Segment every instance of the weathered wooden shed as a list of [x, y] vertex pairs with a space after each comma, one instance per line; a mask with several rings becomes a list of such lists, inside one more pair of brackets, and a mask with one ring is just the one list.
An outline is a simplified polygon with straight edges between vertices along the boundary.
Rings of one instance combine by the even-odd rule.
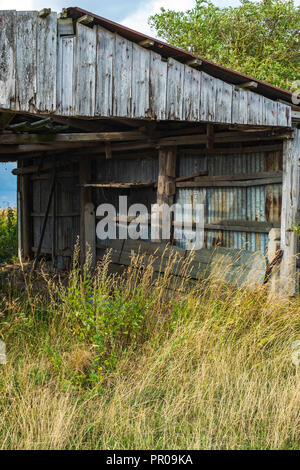
[[[130, 203], [143, 202], [148, 207], [157, 202], [205, 203], [205, 248], [210, 249], [215, 246], [266, 253], [270, 229], [275, 229], [275, 243], [281, 256], [281, 288], [292, 295], [297, 285], [297, 237], [293, 227], [299, 220], [299, 195], [300, 109], [297, 105], [297, 98], [289, 92], [236, 72], [80, 9], [71, 7], [58, 14], [46, 9], [39, 11], [0, 11], [0, 161], [17, 161], [19, 228], [19, 239], [21, 255], [27, 259], [42, 254], [51, 256], [58, 266], [68, 266], [76, 239], [79, 235], [83, 248], [89, 243], [95, 256], [100, 255], [105, 247], [96, 237], [94, 208], [104, 202], [117, 203], [119, 194], [127, 194]], [[184, 250], [188, 241], [188, 235], [177, 244]]]

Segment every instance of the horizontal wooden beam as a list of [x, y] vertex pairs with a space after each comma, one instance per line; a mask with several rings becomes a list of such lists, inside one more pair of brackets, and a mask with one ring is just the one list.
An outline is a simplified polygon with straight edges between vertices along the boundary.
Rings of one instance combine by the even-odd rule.
[[154, 186], [155, 182], [132, 182], [122, 183], [113, 182], [109, 183], [93, 183], [83, 184], [82, 186], [88, 188], [86, 187], [97, 188], [117, 188], [121, 189], [140, 188]]
[[31, 134], [27, 133], [19, 134], [4, 134], [0, 135], [0, 144], [5, 145], [37, 144], [42, 143], [67, 143], [90, 142], [98, 142], [129, 141], [144, 140], [145, 136], [138, 131], [125, 131], [121, 132], [108, 132], [86, 133], [42, 134]]
[[205, 181], [198, 181], [180, 182], [176, 183], [176, 187], [186, 188], [197, 187], [245, 187], [260, 186], [270, 184], [278, 184], [282, 182], [282, 177], [272, 177], [268, 178], [260, 179], [256, 179], [241, 181], [233, 181], [227, 180], [217, 181], [213, 179], [205, 179]]
[[[214, 138], [214, 143], [246, 142], [250, 142], [276, 140], [280, 140], [293, 138], [293, 132], [286, 131], [282, 133], [263, 132], [258, 134], [250, 133], [233, 132], [223, 132], [215, 133]], [[161, 146], [168, 146], [172, 145], [176, 146], [181, 145], [191, 145], [202, 144], [206, 143], [207, 136], [206, 135], [200, 135], [178, 136], [161, 138], [157, 143]]]
[[203, 148], [199, 148], [179, 149], [179, 153], [182, 154], [193, 155], [197, 154], [202, 155], [223, 155], [240, 153], [265, 152], [282, 151], [282, 143], [275, 143], [277, 144], [272, 144], [249, 146], [227, 147], [215, 147], [211, 150]]
[[258, 83], [254, 81], [249, 81], [236, 85], [236, 88], [249, 89], [254, 89], [258, 87]]
[[234, 174], [230, 174], [210, 176], [200, 176], [195, 177], [195, 181], [205, 182], [218, 181], [234, 181], [253, 180], [271, 178], [278, 178], [282, 179], [282, 171], [276, 171], [274, 172], [264, 172], [256, 173]]

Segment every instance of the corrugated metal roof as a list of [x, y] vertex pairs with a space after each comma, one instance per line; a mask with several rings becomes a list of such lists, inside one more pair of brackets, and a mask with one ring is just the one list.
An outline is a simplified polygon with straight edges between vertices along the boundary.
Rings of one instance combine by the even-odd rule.
[[87, 11], [78, 7], [70, 7], [66, 9], [68, 15], [75, 20], [84, 15], [91, 15], [94, 19], [94, 24], [97, 24], [111, 31], [115, 32], [132, 41], [137, 43], [146, 39], [154, 41], [153, 49], [162, 55], [172, 57], [177, 60], [183, 62], [194, 59], [200, 59], [202, 62], [201, 69], [211, 75], [227, 82], [237, 85], [249, 81], [254, 81], [259, 85], [254, 91], [271, 99], [280, 99], [292, 103], [292, 93], [288, 91], [275, 86], [269, 83], [248, 76], [212, 62], [202, 57], [197, 56], [181, 49], [168, 44], [122, 25]]

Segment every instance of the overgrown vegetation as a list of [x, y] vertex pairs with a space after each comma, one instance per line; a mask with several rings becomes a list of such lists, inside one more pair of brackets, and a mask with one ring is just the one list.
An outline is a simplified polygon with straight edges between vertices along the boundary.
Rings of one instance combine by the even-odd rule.
[[[299, 79], [300, 58], [299, 49], [300, 30], [299, 25], [300, 7], [295, 5], [294, 0], [263, 0], [259, 1], [241, 0], [241, 4], [237, 7], [218, 7], [208, 0], [196, 0], [194, 9], [179, 12], [172, 10], [161, 9], [161, 13], [155, 15], [150, 18], [150, 24], [160, 37], [170, 44], [187, 50], [195, 54], [235, 70], [284, 88], [291, 90], [292, 84]], [[295, 87], [300, 86], [295, 82]]]
[[3, 210], [0, 209], [0, 263], [12, 261], [17, 255], [17, 213], [15, 209], [10, 208]]
[[[299, 298], [282, 303], [271, 299], [264, 287], [254, 292], [227, 286], [215, 274], [186, 291], [187, 279], [171, 278], [173, 258], [169, 261], [170, 269], [155, 279], [151, 261], [146, 263], [142, 257], [134, 256], [126, 273], [117, 279], [109, 273], [109, 259], [103, 260], [93, 277], [89, 275], [88, 265], [82, 274], [75, 264], [68, 279], [56, 279], [43, 272], [33, 279], [26, 273], [22, 283], [19, 275], [2, 285], [1, 302], [0, 338], [6, 342], [8, 358], [7, 365], [0, 365], [0, 448], [11, 449], [230, 449], [298, 449], [300, 433], [299, 372], [291, 360], [291, 343], [300, 338]], [[188, 265], [183, 266], [184, 274], [188, 273]]]

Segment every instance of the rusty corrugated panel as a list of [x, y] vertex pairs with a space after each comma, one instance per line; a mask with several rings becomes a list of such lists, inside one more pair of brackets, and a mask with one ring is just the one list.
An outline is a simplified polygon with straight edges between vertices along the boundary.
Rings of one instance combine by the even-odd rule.
[[[214, 223], [220, 220], [266, 221], [276, 223], [280, 222], [282, 184], [270, 184], [245, 188], [241, 187], [226, 188], [206, 188], [181, 189], [177, 191], [176, 202], [188, 202], [192, 193], [194, 202], [197, 198], [205, 199], [205, 223]], [[200, 155], [181, 156], [179, 166], [180, 176], [192, 174], [196, 164], [199, 170], [208, 170], [209, 175], [236, 174], [256, 173], [268, 171], [277, 171], [282, 169], [282, 152], [255, 152], [251, 154], [211, 155], [207, 157]], [[211, 230], [206, 232], [206, 246], [210, 248], [218, 244], [229, 248], [244, 249], [266, 252], [268, 240], [268, 234], [251, 232], [223, 231]]]

